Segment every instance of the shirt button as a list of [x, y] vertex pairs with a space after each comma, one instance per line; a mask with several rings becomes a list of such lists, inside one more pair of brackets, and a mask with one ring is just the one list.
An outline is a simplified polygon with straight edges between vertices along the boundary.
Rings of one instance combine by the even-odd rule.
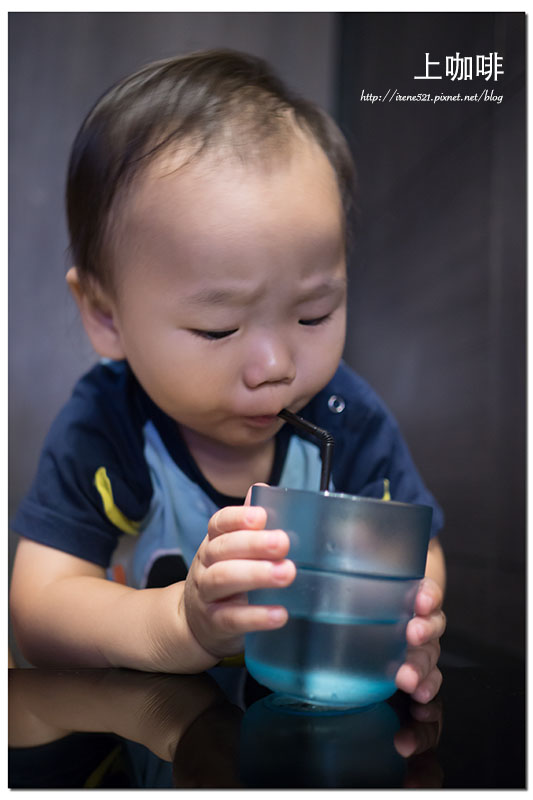
[[332, 395], [328, 400], [328, 406], [329, 410], [333, 413], [339, 414], [343, 412], [345, 408], [345, 401], [340, 397], [336, 395]]

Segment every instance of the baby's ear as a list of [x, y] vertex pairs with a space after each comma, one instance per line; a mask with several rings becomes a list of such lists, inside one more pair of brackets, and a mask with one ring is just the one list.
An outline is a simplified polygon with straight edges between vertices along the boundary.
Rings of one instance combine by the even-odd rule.
[[105, 291], [95, 282], [88, 285], [86, 281], [81, 281], [76, 267], [71, 267], [67, 273], [66, 278], [69, 287], [76, 301], [84, 327], [94, 349], [100, 356], [114, 360], [120, 360], [125, 358], [119, 331], [116, 325], [114, 306]]

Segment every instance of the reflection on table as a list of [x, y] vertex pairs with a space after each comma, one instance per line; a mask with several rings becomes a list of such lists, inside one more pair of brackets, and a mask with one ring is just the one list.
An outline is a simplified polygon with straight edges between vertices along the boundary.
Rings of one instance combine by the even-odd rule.
[[[126, 670], [65, 670], [9, 669], [9, 788], [358, 788], [519, 787], [525, 785], [523, 690], [515, 674], [512, 692], [504, 675], [499, 687], [472, 667], [443, 667], [445, 678], [440, 695], [429, 705], [419, 705], [398, 691], [389, 701], [365, 708], [345, 711], [322, 711], [266, 692], [241, 668], [219, 668], [198, 676], [150, 674]], [[471, 758], [464, 748], [465, 738], [469, 735]], [[500, 770], [494, 767], [499, 752], [502, 756]]]

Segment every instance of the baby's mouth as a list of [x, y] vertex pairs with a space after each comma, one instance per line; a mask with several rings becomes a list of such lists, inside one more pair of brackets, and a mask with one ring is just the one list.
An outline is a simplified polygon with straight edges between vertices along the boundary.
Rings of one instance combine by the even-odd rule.
[[253, 423], [266, 425], [272, 423], [285, 421], [283, 418], [283, 412], [288, 411], [293, 413], [297, 413], [292, 410], [292, 405], [299, 409], [305, 404], [299, 403], [290, 403], [280, 408], [276, 408], [273, 412], [269, 409], [265, 411], [261, 410], [257, 413], [243, 415], [244, 419]]
[[278, 420], [278, 414], [266, 414], [264, 415], [259, 415], [247, 416], [246, 419], [251, 422], [254, 422], [258, 424], [269, 424], [273, 422]]

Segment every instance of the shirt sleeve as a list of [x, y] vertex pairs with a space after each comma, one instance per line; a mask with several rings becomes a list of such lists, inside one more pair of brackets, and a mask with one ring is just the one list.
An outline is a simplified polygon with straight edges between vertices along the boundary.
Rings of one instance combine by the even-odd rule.
[[150, 479], [143, 455], [141, 426], [130, 412], [133, 407], [128, 396], [131, 386], [123, 370], [99, 365], [79, 382], [71, 398], [54, 421], [46, 438], [32, 485], [20, 505], [12, 522], [13, 530], [23, 536], [105, 567], [109, 564], [120, 535], [137, 535], [141, 521], [148, 511], [152, 492]]

